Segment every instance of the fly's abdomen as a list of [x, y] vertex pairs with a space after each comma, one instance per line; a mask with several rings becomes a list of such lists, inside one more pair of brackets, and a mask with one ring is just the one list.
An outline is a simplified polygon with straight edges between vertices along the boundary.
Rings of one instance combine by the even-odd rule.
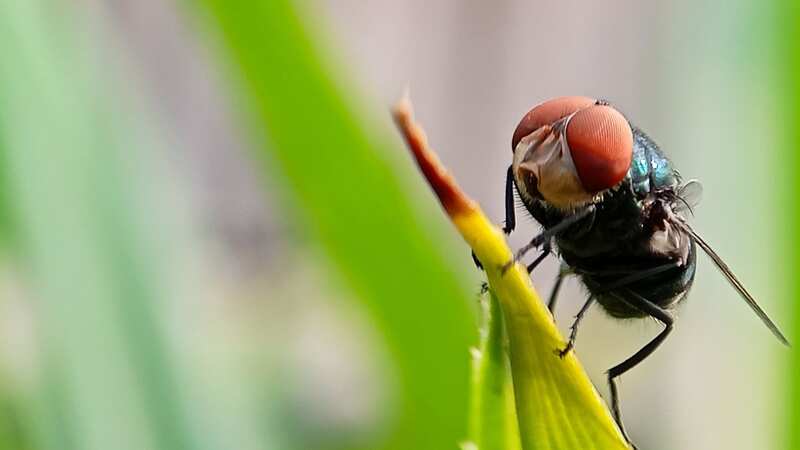
[[[600, 276], [583, 275], [582, 279], [587, 288], [610, 316], [618, 318], [633, 318], [646, 317], [647, 314], [631, 306], [625, 300], [634, 293], [663, 308], [668, 309], [675, 307], [686, 295], [690, 289], [695, 276], [696, 264], [696, 248], [692, 241], [685, 264], [660, 274], [648, 277], [624, 287], [609, 290], [608, 288], [623, 277], [630, 277], [631, 273], [623, 275], [598, 277]], [[664, 262], [653, 262], [650, 266], [643, 264], [637, 269], [641, 270], [647, 270]]]

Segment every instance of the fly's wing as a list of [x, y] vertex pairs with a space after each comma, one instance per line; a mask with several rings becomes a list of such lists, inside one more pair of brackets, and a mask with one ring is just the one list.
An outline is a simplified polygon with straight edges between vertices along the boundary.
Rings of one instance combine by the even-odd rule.
[[675, 212], [684, 217], [689, 213], [690, 215], [694, 215], [693, 209], [700, 203], [703, 191], [702, 184], [696, 180], [690, 180], [676, 190], [676, 199]]
[[790, 346], [789, 342], [774, 322], [770, 319], [765, 311], [760, 307], [756, 301], [734, 274], [726, 263], [721, 258], [710, 246], [707, 242], [700, 237], [684, 220], [677, 218], [673, 221], [676, 225], [689, 234], [692, 238], [712, 260], [717, 267], [761, 320], [778, 339], [785, 345]]

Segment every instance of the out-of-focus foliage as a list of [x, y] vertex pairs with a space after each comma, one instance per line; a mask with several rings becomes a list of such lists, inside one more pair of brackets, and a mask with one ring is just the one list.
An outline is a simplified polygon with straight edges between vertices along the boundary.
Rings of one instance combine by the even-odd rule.
[[[782, 140], [784, 164], [776, 169], [782, 178], [795, 180], [791, 187], [781, 194], [781, 204], [786, 205], [794, 205], [800, 193], [800, 158], [797, 154], [800, 150], [800, 110], [798, 106], [800, 102], [800, 3], [792, 0], [781, 0], [774, 26], [780, 31], [775, 34], [777, 53], [772, 57], [776, 64], [776, 84], [781, 87], [780, 103], [781, 109], [779, 128], [785, 132]], [[791, 383], [789, 397], [785, 403], [789, 407], [785, 426], [788, 431], [787, 448], [795, 449], [800, 447], [800, 354], [796, 347], [800, 339], [800, 310], [797, 306], [800, 301], [800, 278], [792, 275], [789, 296], [795, 302], [792, 306], [793, 315], [791, 324], [793, 328], [791, 341], [795, 346], [792, 351], [793, 357], [789, 379]], [[784, 255], [791, 267], [783, 273], [796, 274], [800, 269], [800, 239], [798, 239], [798, 229], [800, 218], [797, 208], [789, 207], [791, 213], [786, 215], [787, 223], [779, 227], [780, 237], [792, 244], [784, 246]]]
[[286, 178], [301, 217], [325, 249], [330, 259], [371, 315], [386, 340], [398, 374], [400, 409], [384, 447], [402, 449], [450, 449], [466, 435], [468, 346], [474, 344], [475, 328], [469, 301], [473, 297], [449, 267], [442, 252], [421, 225], [418, 209], [412, 206], [412, 199], [403, 190], [396, 171], [381, 152], [388, 144], [376, 142], [362, 126], [342, 90], [335, 85], [317, 53], [292, 1], [276, 0], [265, 2], [210, 0], [203, 2], [220, 30], [235, 73], [241, 77], [243, 93], [256, 115], [252, 124], [265, 144], [261, 151], [275, 160]]
[[32, 405], [26, 408], [36, 449], [190, 449], [194, 442], [174, 374], [172, 358], [164, 343], [161, 325], [153, 307], [166, 297], [160, 277], [160, 264], [167, 256], [163, 248], [156, 250], [154, 240], [166, 237], [156, 216], [158, 211], [148, 197], [146, 163], [151, 144], [137, 120], [128, 120], [137, 113], [125, 102], [126, 94], [114, 91], [113, 70], [102, 71], [101, 51], [65, 3], [56, 9], [51, 1], [2, 2], [0, 52], [4, 56], [0, 69], [0, 146], [9, 217], [14, 224], [14, 253], [35, 304], [41, 377]]

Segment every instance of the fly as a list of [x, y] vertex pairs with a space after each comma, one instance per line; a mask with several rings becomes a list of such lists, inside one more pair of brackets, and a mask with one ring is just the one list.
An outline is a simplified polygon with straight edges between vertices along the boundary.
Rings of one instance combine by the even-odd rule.
[[580, 322], [588, 308], [596, 302], [611, 316], [617, 318], [637, 318], [652, 317], [664, 325], [664, 329], [636, 353], [608, 371], [612, 413], [626, 440], [631, 443], [621, 417], [616, 379], [651, 355], [673, 330], [673, 308], [687, 297], [695, 276], [697, 246], [704, 252], [773, 334], [785, 345], [789, 346], [787, 339], [710, 245], [692, 229], [687, 219], [702, 190], [696, 180], [683, 183], [677, 171], [655, 142], [607, 102], [584, 97], [560, 97], [542, 103], [530, 110], [519, 123], [512, 137], [513, 162], [507, 171], [504, 232], [509, 235], [515, 228], [514, 190], [530, 214], [543, 226], [543, 231], [515, 254], [514, 261], [519, 261], [529, 250], [538, 249], [542, 252], [528, 267], [529, 273], [549, 254], [556, 251], [563, 264], [548, 303], [550, 311], [554, 311], [559, 289], [565, 276], [571, 274], [577, 275], [590, 293], [572, 325], [568, 344], [558, 351], [562, 357], [573, 348]]

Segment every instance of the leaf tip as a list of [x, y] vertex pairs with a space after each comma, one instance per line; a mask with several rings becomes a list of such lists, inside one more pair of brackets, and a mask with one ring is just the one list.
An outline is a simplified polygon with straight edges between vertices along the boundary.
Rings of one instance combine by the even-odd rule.
[[445, 210], [451, 217], [466, 214], [475, 210], [476, 206], [463, 192], [443, 166], [436, 155], [430, 148], [424, 130], [413, 120], [413, 108], [408, 92], [398, 101], [392, 109], [392, 114], [396, 123], [419, 167], [429, 184], [433, 189]]

